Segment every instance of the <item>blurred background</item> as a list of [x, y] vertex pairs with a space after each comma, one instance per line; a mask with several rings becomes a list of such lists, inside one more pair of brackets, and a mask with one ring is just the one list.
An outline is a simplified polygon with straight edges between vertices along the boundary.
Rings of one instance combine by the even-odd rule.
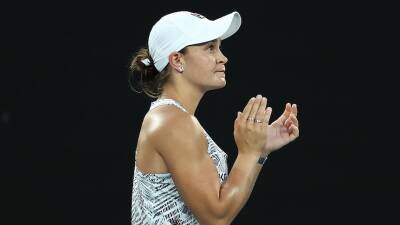
[[235, 160], [237, 153], [233, 136], [233, 124], [237, 111], [242, 110], [248, 99], [258, 94], [266, 95], [274, 111], [272, 121], [280, 115], [286, 102], [298, 103], [301, 134], [299, 139], [272, 154], [259, 177], [250, 199], [232, 224], [398, 224], [399, 198], [396, 134], [398, 129], [395, 96], [397, 83], [393, 81], [398, 74], [395, 45], [398, 26], [394, 19], [393, 6], [340, 3], [299, 4], [241, 1], [106, 1], [20, 1], [2, 4], [0, 16], [0, 49], [1, 55], [0, 82], [0, 111], [1, 225], [24, 224], [114, 224], [130, 224], [131, 191], [132, 186], [135, 148], [142, 120], [152, 101], [143, 94], [137, 94], [129, 90], [127, 78], [131, 57], [139, 48], [147, 45], [147, 38], [153, 24], [162, 16], [171, 12], [185, 10], [199, 13], [213, 20], [236, 10], [242, 15], [242, 26], [236, 34], [223, 42], [222, 50], [229, 59], [227, 66], [227, 86], [223, 89], [207, 93], [201, 101], [196, 116], [216, 142], [229, 156], [229, 167]]

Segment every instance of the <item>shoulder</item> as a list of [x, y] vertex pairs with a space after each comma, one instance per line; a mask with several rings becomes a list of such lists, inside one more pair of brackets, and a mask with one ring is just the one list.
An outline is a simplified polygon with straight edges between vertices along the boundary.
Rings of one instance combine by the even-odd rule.
[[156, 108], [148, 112], [145, 117], [143, 122], [142, 129], [145, 130], [148, 139], [156, 149], [161, 149], [161, 146], [165, 146], [171, 144], [171, 142], [178, 144], [181, 142], [190, 141], [196, 142], [197, 141], [202, 141], [204, 138], [201, 126], [198, 121], [195, 117], [183, 111], [175, 106], [169, 105], [164, 105]]

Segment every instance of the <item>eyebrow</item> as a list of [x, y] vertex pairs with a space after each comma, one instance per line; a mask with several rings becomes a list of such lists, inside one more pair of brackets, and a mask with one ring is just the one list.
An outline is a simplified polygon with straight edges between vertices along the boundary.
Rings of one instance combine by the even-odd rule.
[[[218, 39], [214, 39], [214, 40], [209, 41], [196, 44], [192, 45], [195, 46], [199, 46], [208, 45], [214, 43], [218, 43]], [[220, 46], [221, 44], [223, 42], [220, 42]]]
[[208, 42], [209, 43], [217, 43], [221, 44], [221, 41], [218, 41], [218, 39], [215, 39]]

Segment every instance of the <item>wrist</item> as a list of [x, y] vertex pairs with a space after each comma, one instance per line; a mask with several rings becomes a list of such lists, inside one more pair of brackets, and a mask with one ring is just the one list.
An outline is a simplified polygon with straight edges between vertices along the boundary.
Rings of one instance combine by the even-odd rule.
[[265, 151], [260, 154], [263, 156], [268, 157], [269, 156], [271, 152], [269, 151]]
[[268, 153], [262, 152], [247, 152], [245, 153], [239, 153], [239, 155], [238, 156], [248, 162], [253, 162], [258, 165], [264, 165], [268, 157]]
[[268, 155], [270, 155], [266, 153], [262, 153], [259, 157], [257, 163], [261, 165], [264, 165], [268, 158]]

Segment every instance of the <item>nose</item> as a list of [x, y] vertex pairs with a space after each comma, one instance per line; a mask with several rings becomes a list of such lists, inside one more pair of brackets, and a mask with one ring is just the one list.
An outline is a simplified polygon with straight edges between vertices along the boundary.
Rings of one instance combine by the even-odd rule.
[[217, 59], [217, 63], [227, 64], [226, 63], [228, 62], [228, 58], [220, 51], [219, 57]]

